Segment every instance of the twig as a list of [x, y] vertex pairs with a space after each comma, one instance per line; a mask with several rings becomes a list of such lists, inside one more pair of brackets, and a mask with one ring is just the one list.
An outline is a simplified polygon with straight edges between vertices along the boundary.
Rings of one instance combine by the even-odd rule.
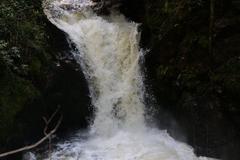
[[[47, 136], [48, 132], [47, 134], [48, 127], [51, 122], [58, 112], [60, 108], [60, 105], [56, 110], [50, 117], [47, 121], [47, 118], [45, 117], [43, 117], [43, 119], [46, 125], [43, 132], [44, 132], [44, 135]], [[52, 139], [50, 135], [48, 138], [48, 153], [49, 151], [48, 155], [49, 153], [49, 157], [51, 160], [51, 149], [52, 151], [51, 143]]]
[[47, 121], [47, 118], [45, 117], [43, 117], [43, 119], [46, 125], [44, 129], [44, 134], [47, 135], [48, 126], [52, 121], [53, 119], [56, 115], [60, 108], [59, 106], [55, 111], [50, 117]]
[[[25, 146], [21, 148], [7, 152], [3, 153], [0, 154], [0, 158], [8, 156], [14, 154], [25, 151], [30, 150], [38, 146], [48, 139], [56, 132], [60, 125], [62, 121], [63, 117], [62, 114], [58, 121], [56, 125], [50, 132], [45, 134], [45, 137], [44, 137], [35, 143], [31, 145]], [[54, 112], [55, 114], [57, 113], [55, 112]], [[46, 122], [48, 122], [47, 120]], [[50, 124], [50, 121], [49, 122]]]

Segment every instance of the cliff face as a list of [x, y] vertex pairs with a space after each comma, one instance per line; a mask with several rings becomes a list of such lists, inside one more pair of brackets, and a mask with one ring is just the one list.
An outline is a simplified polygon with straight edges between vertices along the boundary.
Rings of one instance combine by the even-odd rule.
[[[169, 129], [172, 135], [178, 138], [182, 137], [176, 132], [180, 130], [188, 143], [193, 146], [198, 154], [221, 157], [222, 159], [231, 160], [239, 159], [238, 152], [240, 148], [240, 100], [240, 28], [240, 4], [234, 0], [230, 1], [218, 0], [211, 4], [209, 0], [122, 0], [120, 10], [131, 20], [141, 23], [142, 39], [141, 46], [145, 49], [150, 51], [146, 54], [146, 77], [147, 89], [152, 91], [156, 99], [156, 109], [160, 112], [155, 117], [160, 127]], [[0, 151], [4, 150], [6, 146], [13, 148], [23, 144], [23, 140], [31, 141], [33, 137], [41, 136], [43, 125], [42, 116], [50, 115], [60, 104], [64, 118], [62, 128], [66, 130], [76, 127], [85, 127], [87, 123], [86, 117], [92, 113], [89, 109], [90, 103], [86, 81], [68, 52], [69, 48], [65, 39], [65, 35], [47, 21], [42, 11], [40, 0], [29, 1], [25, 0], [1, 0], [0, 5], [0, 139]], [[106, 3], [109, 7], [120, 2], [113, 0]], [[107, 13], [107, 8], [99, 12]]]
[[88, 124], [86, 118], [90, 113], [88, 107], [90, 103], [88, 95], [87, 85], [83, 76], [79, 70], [78, 66], [72, 59], [66, 39], [64, 34], [52, 25], [47, 19], [43, 13], [41, 4], [41, 0], [35, 0], [31, 1], [23, 0], [2, 0], [0, 3], [0, 90], [0, 153], [9, 148], [17, 148], [42, 136], [42, 130], [44, 126], [43, 116], [50, 116], [55, 110], [57, 106], [61, 106], [61, 112], [64, 113], [64, 121], [62, 125], [62, 129], [68, 129], [74, 127], [84, 127]]
[[[198, 154], [202, 154], [220, 157], [224, 159], [238, 159], [237, 152], [240, 148], [239, 138], [240, 130], [240, 108], [240, 80], [240, 49], [239, 45], [240, 39], [240, 15], [239, 4], [235, 1], [222, 1], [182, 0], [178, 1], [166, 0], [149, 0], [133, 1], [125, 1], [122, 10], [128, 17], [142, 24], [142, 47], [150, 51], [146, 54], [147, 78], [147, 82], [153, 91], [158, 103], [165, 111], [170, 113], [177, 122], [182, 131], [186, 136], [187, 140], [195, 149]], [[161, 121], [159, 125], [164, 127], [169, 128], [173, 135], [177, 135], [173, 125], [160, 117], [167, 117], [161, 113], [155, 117]], [[165, 120], [169, 121], [171, 118]]]

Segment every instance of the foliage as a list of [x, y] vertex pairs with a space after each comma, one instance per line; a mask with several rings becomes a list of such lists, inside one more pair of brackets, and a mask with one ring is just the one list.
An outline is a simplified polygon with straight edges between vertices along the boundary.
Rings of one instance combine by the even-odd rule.
[[[239, 143], [234, 143], [239, 135], [239, 129], [240, 119], [238, 118], [240, 114], [239, 102], [240, 96], [239, 90], [240, 82], [240, 70], [239, 66], [240, 62], [239, 55], [240, 50], [239, 43], [239, 30], [240, 20], [239, 10], [235, 8], [231, 5], [231, 1], [215, 1], [213, 25], [213, 46], [213, 53], [209, 53], [209, 43], [210, 30], [209, 32], [210, 1], [200, 0], [181, 0], [177, 1], [169, 0], [146, 0], [145, 3], [145, 13], [143, 16], [143, 45], [150, 49], [146, 62], [150, 76], [153, 80], [153, 89], [158, 101], [165, 109], [174, 114], [174, 116], [189, 135], [188, 137], [189, 143], [197, 147], [197, 153], [213, 156], [220, 156], [220, 154], [228, 154], [227, 159], [234, 159], [235, 152], [239, 147]], [[226, 137], [226, 130], [231, 131]], [[228, 149], [232, 151], [228, 153], [224, 152]], [[230, 149], [228, 143], [232, 144]], [[211, 142], [211, 147], [207, 146]], [[223, 145], [227, 147], [218, 147]]]
[[42, 0], [1, 0], [0, 3], [0, 153], [8, 147], [15, 148], [22, 146], [25, 141], [30, 141], [38, 136], [42, 136], [42, 116], [51, 113], [60, 105], [65, 117], [62, 128], [68, 129], [72, 126], [84, 127], [88, 124], [86, 117], [90, 114], [88, 104], [90, 103], [87, 86], [82, 74], [77, 70], [79, 66], [70, 58], [73, 58], [64, 51], [69, 50], [67, 42], [64, 34], [48, 21], [43, 12], [41, 4]]
[[2, 146], [1, 145], [9, 141], [14, 137], [21, 136], [21, 132], [15, 132], [21, 130], [21, 123], [16, 123], [16, 118], [21, 113], [25, 106], [31, 103], [35, 98], [39, 96], [41, 89], [38, 81], [45, 79], [46, 73], [51, 65], [46, 65], [51, 62], [53, 57], [50, 51], [49, 39], [47, 31], [45, 18], [41, 8], [41, 0], [1, 0], [0, 5], [0, 89], [0, 151]]

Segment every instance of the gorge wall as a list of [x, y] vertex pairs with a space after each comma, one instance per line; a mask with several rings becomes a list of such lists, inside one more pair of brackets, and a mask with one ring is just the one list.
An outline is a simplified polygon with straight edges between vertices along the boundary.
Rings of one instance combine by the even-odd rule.
[[[240, 86], [239, 79], [239, 50], [240, 52], [239, 44], [239, 4], [235, 1], [216, 1], [210, 6], [210, 1], [190, 0], [173, 1], [169, 0], [157, 1], [159, 0], [147, 1], [123, 1], [127, 4], [122, 9], [127, 15], [136, 21], [142, 23], [142, 44], [145, 48], [150, 50], [146, 57], [147, 73], [150, 87], [156, 96], [158, 104], [166, 111], [162, 116], [161, 112], [157, 117], [161, 126], [168, 128], [172, 126], [172, 134], [178, 136], [175, 123], [169, 122], [169, 116], [166, 112], [170, 112], [176, 120], [187, 140], [196, 149], [197, 153], [206, 153], [210, 155], [216, 155], [225, 159], [238, 159], [239, 141], [239, 94]], [[211, 46], [209, 46], [209, 41], [210, 35], [213, 40]], [[167, 122], [163, 121], [166, 117]], [[211, 14], [211, 6], [213, 9]]]
[[[222, 0], [215, 2], [213, 24], [210, 28], [210, 1], [200, 0], [181, 0], [176, 2], [172, 0], [121, 0], [120, 10], [130, 19], [142, 24], [140, 28], [142, 32], [142, 47], [149, 51], [146, 55], [146, 84], [156, 98], [155, 102], [149, 98], [149, 103], [155, 103], [156, 108], [160, 113], [154, 116], [160, 127], [169, 129], [172, 135], [182, 140], [179, 131], [184, 136], [184, 140], [194, 147], [197, 153], [217, 157], [228, 160], [239, 159], [238, 152], [240, 145], [240, 121], [239, 117], [240, 81], [240, 65], [239, 48], [240, 34], [239, 30], [240, 18], [239, 4], [235, 1], [226, 1]], [[50, 115], [60, 104], [64, 117], [64, 122], [60, 131], [64, 132], [70, 129], [87, 126], [88, 121], [85, 117], [91, 116], [90, 102], [85, 80], [80, 70], [70, 55], [61, 51], [69, 48], [65, 39], [65, 35], [50, 23], [43, 14], [40, 0], [26, 1], [3, 0], [0, 5], [1, 16], [0, 47], [0, 151], [21, 146], [41, 136], [43, 124], [41, 117], [45, 115]], [[209, 47], [209, 30], [212, 30], [212, 35], [213, 42], [210, 52]], [[117, 4], [113, 0], [108, 7]], [[102, 9], [102, 13], [107, 14], [107, 9]]]

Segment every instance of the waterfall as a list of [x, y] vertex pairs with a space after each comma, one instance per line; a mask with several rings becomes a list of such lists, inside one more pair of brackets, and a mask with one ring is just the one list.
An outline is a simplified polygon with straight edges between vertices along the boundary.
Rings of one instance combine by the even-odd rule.
[[81, 66], [88, 82], [92, 104], [95, 109], [95, 113], [93, 121], [90, 127], [90, 131], [86, 133], [82, 132], [72, 138], [68, 141], [58, 144], [57, 148], [51, 155], [51, 159], [56, 160], [148, 160], [206, 160], [208, 158], [198, 157], [193, 153], [193, 149], [187, 145], [177, 141], [170, 137], [167, 132], [148, 127], [145, 122], [144, 115], [145, 106], [143, 100], [144, 88], [140, 68], [140, 62], [143, 54], [139, 47], [139, 39], [138, 24], [128, 21], [124, 16], [119, 13], [112, 13], [108, 16], [98, 16], [92, 11], [91, 6], [95, 5], [91, 0], [49, 0], [44, 2], [44, 11], [50, 21], [60, 29], [66, 33], [70, 42], [77, 48], [73, 53], [76, 60]]
[[[65, 9], [67, 4], [56, 1], [55, 5], [51, 7], [59, 13], [57, 18], [50, 18], [51, 21], [58, 27], [68, 34], [70, 40], [76, 47], [78, 51], [74, 53], [75, 58], [83, 68], [84, 73], [87, 78], [91, 96], [92, 104], [95, 108], [95, 117], [91, 128], [99, 134], [106, 135], [111, 134], [120, 128], [137, 129], [144, 127], [144, 106], [142, 98], [142, 81], [139, 66], [139, 60], [141, 55], [138, 44], [138, 24], [129, 22], [121, 15], [114, 13], [111, 16], [103, 18], [96, 15], [92, 12], [90, 8], [76, 8], [77, 1], [71, 1], [71, 5], [75, 7]], [[48, 17], [52, 17], [49, 10], [44, 10]], [[85, 5], [90, 5], [91, 1], [85, 1]], [[75, 8], [74, 12], [72, 8]]]

